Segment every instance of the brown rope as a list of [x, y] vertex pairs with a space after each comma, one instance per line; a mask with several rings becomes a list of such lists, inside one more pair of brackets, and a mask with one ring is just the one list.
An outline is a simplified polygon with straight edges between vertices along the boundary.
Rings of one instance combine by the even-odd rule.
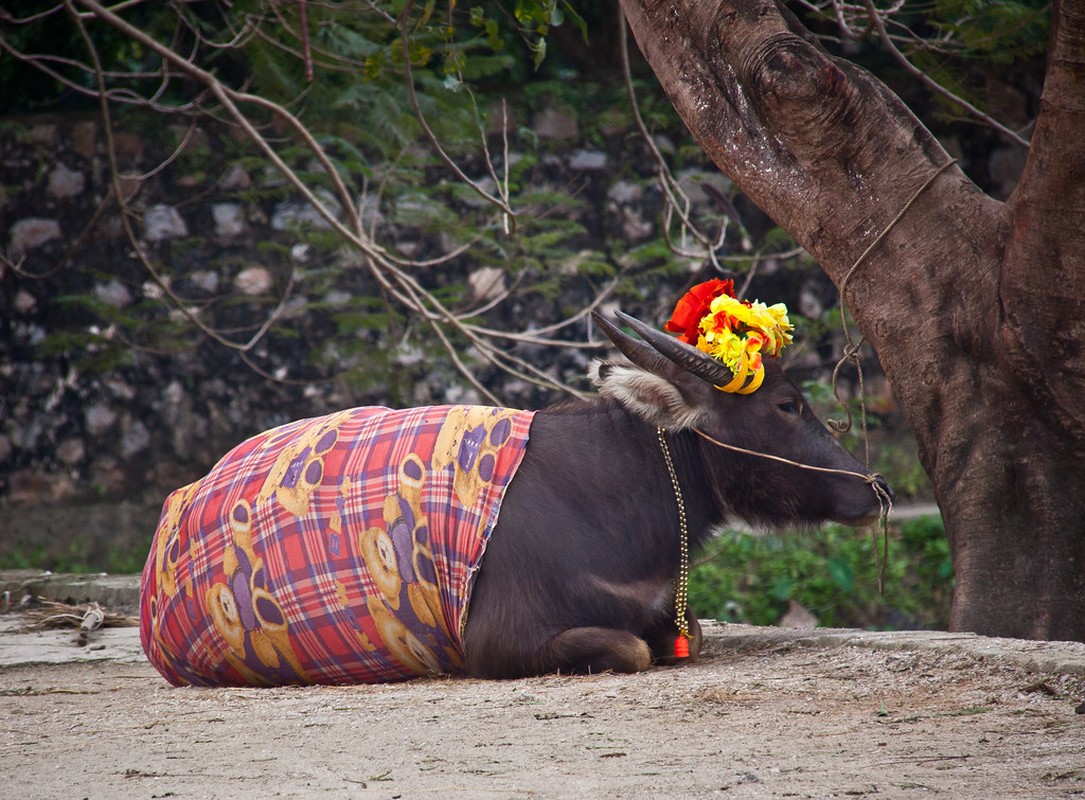
[[[827, 423], [831, 429], [839, 433], [850, 431], [853, 423], [851, 410], [841, 397], [838, 378], [842, 366], [849, 361], [854, 363], [858, 375], [860, 420], [865, 463], [869, 469], [870, 461], [869, 434], [865, 398], [865, 388], [860, 349], [866, 338], [861, 336], [858, 342], [852, 340], [849, 327], [845, 292], [849, 281], [866, 258], [905, 215], [924, 191], [947, 169], [957, 163], [957, 159], [951, 158], [936, 169], [913, 194], [894, 217], [855, 261], [842, 280], [839, 287], [841, 324], [845, 343], [842, 354], [832, 373], [832, 393], [847, 417], [843, 420], [829, 419]], [[879, 552], [876, 534], [872, 534], [879, 579], [879, 593], [883, 592], [886, 567], [889, 558], [888, 517], [883, 514], [881, 521], [882, 525], [884, 554]]]
[[842, 330], [845, 341], [844, 351], [833, 372], [832, 383], [834, 396], [840, 404], [847, 416], [847, 420], [829, 420], [829, 426], [838, 432], [846, 432], [852, 428], [852, 414], [840, 397], [838, 390], [838, 375], [843, 364], [849, 360], [855, 363], [859, 372], [861, 420], [869, 467], [869, 450], [866, 441], [866, 423], [865, 392], [861, 367], [861, 356], [859, 350], [866, 337], [861, 338], [857, 343], [852, 340], [847, 320], [846, 289], [851, 278], [867, 257], [905, 215], [923, 192], [947, 169], [957, 163], [957, 159], [951, 158], [935, 170], [914, 193], [890, 222], [867, 247], [850, 268], [842, 280], [839, 288]]

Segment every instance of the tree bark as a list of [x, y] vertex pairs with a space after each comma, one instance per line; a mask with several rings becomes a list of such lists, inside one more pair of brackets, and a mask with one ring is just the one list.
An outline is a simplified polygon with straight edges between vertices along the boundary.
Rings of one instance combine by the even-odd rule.
[[875, 349], [916, 438], [945, 521], [957, 576], [951, 627], [992, 635], [1085, 641], [1085, 405], [1085, 262], [1085, 137], [1084, 0], [1057, 1], [1047, 82], [1030, 156], [1019, 187], [1005, 205], [987, 196], [970, 181], [904, 104], [866, 71], [828, 55], [786, 9], [770, 0], [620, 0], [636, 39], [675, 107], [703, 149], [746, 195], [806, 247], [840, 289], [858, 325]]

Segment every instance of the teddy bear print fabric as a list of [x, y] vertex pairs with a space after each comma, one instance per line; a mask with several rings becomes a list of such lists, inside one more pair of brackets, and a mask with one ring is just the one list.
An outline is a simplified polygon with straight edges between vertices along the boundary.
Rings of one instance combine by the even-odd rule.
[[462, 635], [472, 581], [497, 518], [504, 493], [523, 458], [533, 412], [470, 406], [446, 406], [400, 410], [360, 408], [291, 423], [259, 434], [234, 448], [203, 478], [172, 493], [166, 501], [141, 580], [141, 642], [150, 662], [174, 685], [253, 685], [373, 683], [463, 671]]

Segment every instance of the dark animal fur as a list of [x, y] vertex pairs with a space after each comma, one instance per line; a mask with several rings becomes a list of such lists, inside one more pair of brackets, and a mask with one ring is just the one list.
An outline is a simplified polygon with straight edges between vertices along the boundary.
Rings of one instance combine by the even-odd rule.
[[[656, 425], [664, 424], [686, 505], [691, 553], [703, 544], [713, 529], [733, 514], [765, 524], [863, 521], [880, 510], [875, 494], [860, 478], [812, 472], [719, 448], [690, 430], [693, 426], [721, 441], [817, 466], [865, 472], [816, 419], [799, 392], [776, 364], [769, 364], [764, 385], [752, 396], [727, 395], [662, 358], [635, 350], [637, 365], [601, 364], [598, 371], [603, 398], [567, 404], [537, 413], [525, 458], [504, 499], [501, 515], [473, 589], [465, 636], [468, 671], [478, 677], [512, 677], [561, 671], [642, 671], [653, 660], [666, 661], [676, 632], [673, 582], [678, 571], [678, 516], [676, 502], [657, 438]], [[699, 628], [690, 655], [697, 656]]]

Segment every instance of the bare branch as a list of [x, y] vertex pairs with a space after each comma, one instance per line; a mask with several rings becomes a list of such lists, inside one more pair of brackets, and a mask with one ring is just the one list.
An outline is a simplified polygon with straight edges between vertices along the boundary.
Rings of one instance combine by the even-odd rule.
[[409, 44], [408, 23], [412, 2], [408, 2], [400, 16], [399, 24], [405, 76], [405, 86], [410, 105], [425, 134], [438, 155], [462, 182], [470, 187], [487, 202], [497, 207], [509, 218], [515, 218], [518, 214], [500, 197], [496, 197], [485, 190], [475, 181], [469, 178], [448, 154], [443, 147], [427, 121], [419, 103], [415, 89]]
[[97, 50], [85, 27], [82, 17], [76, 13], [71, 0], [63, 0], [85, 44], [94, 66], [99, 88], [98, 93], [108, 156], [110, 161], [113, 194], [122, 212], [120, 216], [131, 246], [138, 259], [163, 293], [186, 319], [203, 333], [223, 346], [244, 352], [252, 349], [280, 317], [293, 287], [294, 279], [293, 273], [277, 309], [269, 316], [252, 337], [245, 343], [234, 342], [211, 328], [174, 293], [169, 283], [148, 258], [134, 231], [126, 196], [122, 190], [121, 176], [112, 134], [112, 124], [108, 96], [105, 90], [105, 80]]
[[[721, 269], [716, 254], [726, 240], [727, 217], [722, 218], [718, 235], [713, 239], [699, 229], [690, 218], [691, 201], [674, 178], [641, 116], [633, 84], [628, 48], [628, 32], [624, 14], [619, 8], [619, 39], [624, 79], [628, 98], [636, 125], [656, 164], [660, 187], [664, 195], [665, 205], [662, 230], [670, 250], [680, 257], [692, 260], [708, 260], [716, 270]], [[702, 250], [691, 251], [675, 243], [671, 238], [670, 227], [674, 214], [680, 218], [680, 234], [684, 239], [687, 234], [701, 244]]]
[[945, 88], [928, 76], [925, 72], [914, 66], [898, 48], [887, 33], [881, 14], [874, 5], [873, 0], [864, 0], [871, 19], [885, 47], [904, 69], [933, 91], [968, 111], [972, 115], [989, 125], [1015, 143], [1028, 148], [1029, 142], [1017, 133], [996, 120], [964, 99]]
[[[281, 105], [254, 93], [229, 87], [196, 62], [201, 45], [224, 46], [204, 39], [200, 30], [185, 22], [193, 40], [187, 55], [178, 53], [179, 39], [167, 46], [114, 12], [120, 7], [108, 8], [96, 0], [64, 0], [64, 6], [87, 46], [91, 64], [69, 61], [65, 65], [93, 74], [97, 89], [85, 89], [85, 93], [98, 99], [105, 129], [106, 147], [112, 174], [112, 198], [117, 200], [125, 233], [139, 262], [156, 287], [155, 296], [207, 338], [240, 354], [243, 361], [264, 374], [247, 356], [282, 317], [297, 275], [292, 274], [275, 307], [245, 340], [208, 323], [203, 316], [207, 306], [194, 306], [173, 289], [168, 275], [153, 263], [135, 228], [135, 214], [124, 197], [109, 111], [111, 102], [136, 102], [156, 108], [165, 86], [179, 75], [191, 79], [202, 89], [194, 101], [180, 108], [195, 109], [239, 127], [296, 191], [333, 230], [361, 254], [361, 262], [389, 299], [430, 326], [453, 366], [483, 395], [494, 400], [459, 352], [465, 343], [482, 360], [526, 382], [573, 393], [574, 389], [508, 351], [508, 341], [565, 347], [569, 344], [535, 333], [505, 335], [468, 321], [496, 307], [510, 295], [507, 291], [468, 312], [455, 312], [422, 286], [412, 271], [438, 265], [463, 255], [480, 240], [478, 236], [438, 258], [416, 261], [401, 259], [376, 242], [374, 217], [370, 232], [354, 197], [330, 156], [297, 116]], [[82, 21], [93, 17], [103, 21], [163, 59], [161, 71], [139, 74], [106, 72]], [[332, 186], [340, 210], [322, 201], [280, 155], [281, 144], [270, 139], [251, 118], [249, 109], [258, 109], [284, 122], [292, 138], [306, 148], [320, 164]], [[498, 187], [498, 201], [507, 229], [515, 214], [510, 206], [508, 140], [504, 137], [504, 174], [499, 178], [487, 147], [481, 123], [479, 131], [489, 171]], [[108, 81], [157, 78], [159, 82], [150, 99], [129, 89], [110, 88]], [[262, 35], [258, 20], [247, 19], [231, 33], [234, 43], [252, 35]], [[149, 177], [171, 163], [187, 146], [194, 131], [191, 127], [170, 156], [143, 177]], [[421, 113], [411, 86], [414, 108], [439, 154], [445, 153]], [[37, 60], [35, 65], [49, 74], [51, 65]], [[611, 290], [609, 286], [593, 303], [592, 308]], [[214, 98], [214, 106], [208, 106], [206, 98]]]

